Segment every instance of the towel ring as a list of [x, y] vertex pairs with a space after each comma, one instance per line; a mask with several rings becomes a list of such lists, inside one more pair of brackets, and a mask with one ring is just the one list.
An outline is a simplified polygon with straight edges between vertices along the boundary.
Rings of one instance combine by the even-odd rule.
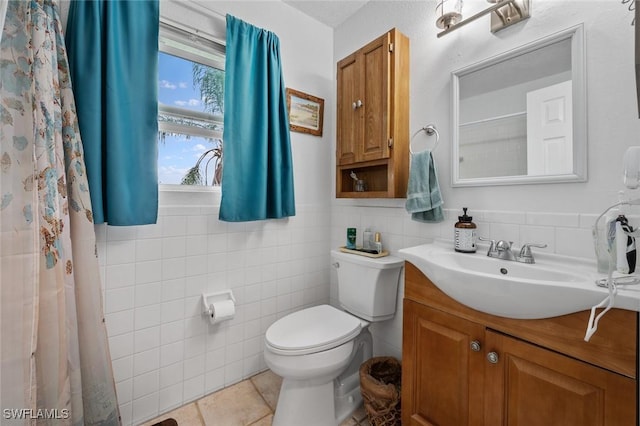
[[422, 131], [423, 131], [429, 136], [436, 134], [436, 140], [432, 150], [432, 153], [437, 148], [439, 141], [439, 133], [434, 124], [429, 124], [415, 132], [412, 136], [410, 140], [409, 147], [410, 154], [414, 154], [414, 151], [412, 150], [411, 143], [415, 137], [417, 135]]

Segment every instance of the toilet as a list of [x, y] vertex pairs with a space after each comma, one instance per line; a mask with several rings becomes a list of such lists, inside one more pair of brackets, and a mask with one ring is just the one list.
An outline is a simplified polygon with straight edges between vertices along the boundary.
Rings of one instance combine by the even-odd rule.
[[336, 426], [351, 415], [362, 402], [359, 385], [359, 366], [372, 356], [372, 338], [368, 329], [369, 323], [391, 319], [395, 314], [400, 273], [404, 263], [402, 259], [391, 256], [372, 258], [331, 250], [331, 256], [338, 275], [338, 300], [344, 311], [329, 305], [321, 305], [308, 308], [292, 313], [274, 322], [266, 331], [264, 355], [266, 365], [276, 374], [283, 378], [277, 406], [272, 426]]

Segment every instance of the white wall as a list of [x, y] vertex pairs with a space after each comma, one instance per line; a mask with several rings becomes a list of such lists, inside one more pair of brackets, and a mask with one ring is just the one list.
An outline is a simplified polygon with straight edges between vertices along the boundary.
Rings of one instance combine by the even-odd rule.
[[[335, 30], [334, 37], [334, 53], [336, 61], [395, 26], [411, 39], [410, 133], [432, 122], [440, 131], [440, 144], [434, 154], [447, 214], [445, 223], [432, 225], [412, 222], [404, 210], [404, 200], [389, 201], [373, 200], [334, 200], [332, 208], [332, 246], [343, 244], [346, 226], [380, 228], [387, 247], [393, 251], [437, 237], [451, 238], [456, 217], [465, 206], [478, 224], [480, 234], [491, 238], [512, 240], [517, 245], [531, 240], [549, 243], [547, 251], [590, 258], [594, 258], [590, 228], [599, 213], [617, 200], [617, 191], [622, 189], [621, 158], [627, 147], [640, 144], [640, 124], [635, 96], [632, 14], [620, 2], [605, 0], [532, 0], [532, 17], [522, 23], [492, 35], [489, 29], [489, 16], [485, 17], [439, 39], [435, 25], [435, 2], [399, 1], [372, 1]], [[455, 188], [451, 187], [451, 131], [450, 72], [580, 23], [585, 23], [588, 93], [588, 181], [583, 183]], [[376, 352], [401, 356], [401, 311], [393, 321], [372, 326]], [[465, 2], [464, 14], [469, 17], [487, 4], [480, 2]], [[414, 139], [414, 150], [433, 144], [433, 139], [421, 134]], [[336, 297], [336, 279], [332, 272], [332, 298]]]
[[[635, 96], [632, 14], [619, 2], [604, 0], [533, 0], [532, 17], [523, 23], [493, 34], [489, 30], [489, 16], [484, 17], [438, 40], [432, 2], [396, 1], [375, 1], [362, 8], [359, 13], [335, 30], [335, 59], [340, 59], [393, 26], [409, 36], [411, 43], [411, 131], [434, 122], [441, 132], [440, 148], [435, 153], [443, 195], [448, 207], [467, 205], [471, 208], [514, 211], [599, 212], [616, 199], [616, 192], [621, 186], [621, 172], [616, 166], [621, 164], [623, 154], [628, 146], [639, 144], [640, 124]], [[585, 26], [588, 92], [588, 162], [589, 181], [585, 183], [479, 188], [452, 188], [450, 173], [450, 109], [450, 72], [457, 69], [582, 22]], [[416, 138], [416, 144], [427, 139], [421, 135]], [[473, 2], [466, 2], [465, 7], [474, 6]]]
[[[207, 2], [200, 5], [224, 13], [228, 12], [248, 22], [276, 33], [280, 39], [285, 82], [287, 86], [326, 99], [324, 137], [291, 133], [297, 215], [293, 218], [246, 223], [226, 223], [218, 220], [218, 203], [215, 194], [161, 192], [158, 224], [133, 227], [96, 226], [99, 255], [105, 292], [105, 312], [118, 398], [124, 425], [136, 424], [266, 369], [262, 354], [264, 334], [268, 326], [281, 316], [304, 307], [329, 302], [329, 245], [332, 120], [333, 113], [332, 30], [278, 1], [246, 2]], [[217, 17], [186, 3], [162, 0], [161, 15], [224, 38], [224, 23]], [[232, 321], [211, 326], [201, 314], [201, 293], [232, 288], [237, 300], [237, 315]]]

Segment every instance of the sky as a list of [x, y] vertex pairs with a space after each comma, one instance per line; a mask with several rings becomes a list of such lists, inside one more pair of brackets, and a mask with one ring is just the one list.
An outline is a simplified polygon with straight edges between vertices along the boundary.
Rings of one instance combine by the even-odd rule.
[[[204, 112], [204, 106], [200, 99], [199, 89], [194, 88], [192, 76], [192, 62], [163, 53], [159, 53], [158, 92], [159, 102], [163, 104], [196, 110]], [[192, 137], [188, 139], [181, 137], [167, 136], [164, 143], [159, 142], [158, 149], [158, 176], [160, 184], [180, 184], [182, 178], [191, 167], [193, 167], [202, 153], [213, 146], [212, 142], [200, 137]]]

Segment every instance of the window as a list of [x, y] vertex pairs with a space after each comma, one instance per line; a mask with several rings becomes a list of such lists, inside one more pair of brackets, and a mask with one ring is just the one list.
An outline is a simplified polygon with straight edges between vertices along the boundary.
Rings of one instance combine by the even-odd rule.
[[223, 143], [222, 139], [224, 104], [224, 46], [193, 33], [162, 22], [160, 28], [158, 87], [159, 110], [158, 119], [158, 176], [160, 184], [199, 185], [211, 186], [220, 184], [222, 176], [222, 159]]

